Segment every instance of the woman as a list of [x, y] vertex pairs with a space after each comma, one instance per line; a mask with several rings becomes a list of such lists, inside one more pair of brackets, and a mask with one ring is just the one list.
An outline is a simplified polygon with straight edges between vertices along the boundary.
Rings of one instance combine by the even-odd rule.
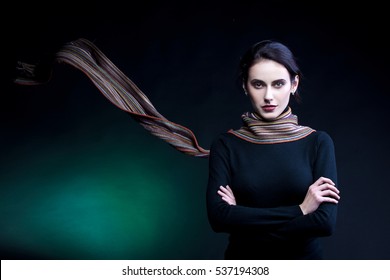
[[298, 125], [296, 116], [292, 114], [289, 104], [291, 95], [298, 98], [297, 90], [301, 77], [301, 73], [291, 52], [284, 44], [267, 40], [254, 44], [243, 56], [240, 65], [242, 85], [253, 107], [253, 111], [242, 114], [243, 127], [223, 133], [214, 140], [210, 149], [209, 162], [209, 177], [207, 191], [207, 207], [210, 224], [215, 232], [229, 232], [229, 240], [225, 255], [225, 259], [323, 259], [319, 237], [328, 236], [333, 233], [336, 221], [337, 205], [340, 198], [337, 186], [337, 174], [333, 141], [327, 133]]

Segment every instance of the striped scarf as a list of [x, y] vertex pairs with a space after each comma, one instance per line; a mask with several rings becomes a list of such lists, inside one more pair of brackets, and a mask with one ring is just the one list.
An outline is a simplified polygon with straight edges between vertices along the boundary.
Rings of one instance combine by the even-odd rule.
[[292, 114], [292, 110], [289, 106], [287, 110], [274, 120], [270, 121], [264, 119], [256, 113], [245, 112], [242, 116], [243, 126], [237, 130], [229, 130], [230, 133], [244, 140], [257, 144], [274, 144], [295, 141], [303, 138], [315, 131], [309, 127], [298, 125], [298, 119], [296, 115]]
[[[189, 129], [167, 119], [159, 113], [144, 93], [122, 72], [89, 40], [81, 38], [63, 45], [55, 56], [55, 60], [60, 63], [66, 63], [82, 71], [108, 100], [120, 109], [128, 113], [147, 130], [152, 134], [165, 141], [179, 151], [190, 156], [205, 158], [209, 157], [209, 151], [199, 145], [193, 132]], [[273, 122], [265, 122], [254, 113], [247, 113], [243, 115], [244, 126], [240, 129], [230, 132], [243, 139], [255, 143], [277, 143], [297, 140], [314, 131], [309, 128], [297, 125], [297, 119], [289, 110]], [[17, 69], [20, 75], [14, 82], [21, 85], [37, 85], [45, 83], [51, 76], [51, 69], [42, 69], [37, 65], [19, 62]], [[48, 75], [43, 77], [44, 72]]]
[[[195, 136], [191, 130], [176, 123], [170, 121], [158, 112], [144, 93], [122, 72], [91, 42], [82, 38], [65, 44], [56, 54], [55, 59], [59, 62], [66, 63], [73, 66], [86, 74], [104, 96], [115, 105], [122, 110], [128, 113], [147, 130], [152, 134], [162, 139], [182, 153], [197, 157], [208, 157], [209, 151], [200, 147]], [[19, 62], [18, 70], [21, 76], [15, 79], [15, 83], [23, 85], [38, 85], [46, 82], [44, 77], [38, 76], [48, 71], [44, 69], [38, 69], [38, 66]], [[51, 73], [46, 76], [50, 77]]]

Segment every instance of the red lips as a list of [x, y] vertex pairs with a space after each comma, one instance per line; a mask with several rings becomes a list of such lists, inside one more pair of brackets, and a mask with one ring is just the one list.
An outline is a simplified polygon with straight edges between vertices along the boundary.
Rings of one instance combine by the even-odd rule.
[[266, 106], [262, 106], [262, 109], [267, 112], [271, 112], [278, 106], [274, 105], [264, 105]]

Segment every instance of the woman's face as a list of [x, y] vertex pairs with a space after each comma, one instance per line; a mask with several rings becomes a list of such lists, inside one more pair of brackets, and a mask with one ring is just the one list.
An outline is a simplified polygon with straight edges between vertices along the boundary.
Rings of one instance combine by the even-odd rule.
[[248, 78], [245, 88], [249, 97], [255, 112], [265, 119], [270, 120], [277, 118], [285, 109], [288, 106], [291, 93], [296, 91], [299, 81], [298, 76], [291, 82], [289, 73], [283, 65], [272, 60], [262, 59], [250, 68], [249, 67]]

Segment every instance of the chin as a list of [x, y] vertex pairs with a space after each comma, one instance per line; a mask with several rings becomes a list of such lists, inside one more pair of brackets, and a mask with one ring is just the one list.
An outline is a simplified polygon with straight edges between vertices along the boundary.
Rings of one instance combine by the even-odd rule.
[[259, 114], [263, 119], [268, 120], [272, 120], [278, 117], [278, 116], [282, 113], [277, 111], [271, 112], [265, 112], [261, 110], [260, 109]]

